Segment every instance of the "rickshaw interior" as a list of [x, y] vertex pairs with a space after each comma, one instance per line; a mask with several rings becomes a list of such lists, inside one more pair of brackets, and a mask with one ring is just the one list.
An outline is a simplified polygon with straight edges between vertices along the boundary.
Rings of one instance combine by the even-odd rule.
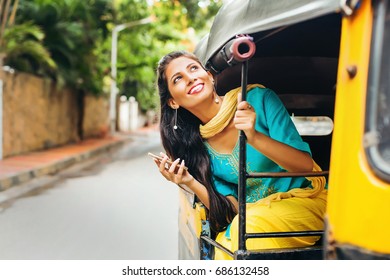
[[[335, 93], [341, 30], [341, 14], [332, 14], [291, 25], [250, 34], [256, 44], [256, 53], [248, 62], [248, 83], [259, 83], [274, 90], [283, 102], [290, 115], [318, 117], [326, 116], [333, 120], [334, 115]], [[179, 254], [180, 259], [195, 258], [208, 259], [212, 258], [213, 247], [201, 240], [195, 241], [200, 236], [210, 236], [205, 211], [195, 197], [181, 190], [181, 195], [187, 202], [187, 209], [180, 209], [180, 215]], [[302, 135], [303, 140], [308, 142], [311, 148], [314, 160], [320, 165], [323, 170], [329, 170], [332, 133], [324, 135]], [[317, 259], [322, 258], [322, 246], [317, 246], [315, 250], [310, 251], [305, 248], [291, 252], [269, 251], [264, 254], [259, 253], [248, 254], [247, 259]], [[241, 85], [241, 63], [224, 69], [216, 69], [218, 73], [214, 72], [216, 80], [217, 92], [222, 94]], [[195, 219], [191, 221], [185, 213], [192, 207]], [[195, 236], [198, 231], [198, 237]]]
[[[335, 92], [341, 29], [341, 17], [338, 13], [303, 22], [290, 26], [253, 34], [250, 34], [256, 43], [256, 54], [249, 60], [248, 83], [259, 83], [274, 90], [278, 95], [291, 115], [298, 116], [326, 116], [333, 120], [334, 112]], [[313, 157], [323, 170], [329, 170], [330, 153], [332, 133], [323, 136], [302, 135], [303, 139], [310, 144]], [[241, 82], [241, 64], [222, 70], [216, 77], [217, 81], [217, 89], [220, 94], [225, 93], [232, 88], [239, 87]]]

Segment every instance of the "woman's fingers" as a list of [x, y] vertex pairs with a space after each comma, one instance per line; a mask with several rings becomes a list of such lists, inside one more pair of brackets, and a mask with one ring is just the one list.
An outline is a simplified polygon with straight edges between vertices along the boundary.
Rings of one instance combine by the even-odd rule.
[[154, 159], [154, 161], [158, 167], [160, 172], [164, 178], [176, 184], [185, 184], [189, 182], [194, 179], [192, 175], [188, 172], [187, 168], [185, 165], [185, 161], [177, 158], [175, 161], [171, 162], [169, 158], [166, 154], [162, 153], [160, 153], [162, 160], [156, 159]]
[[165, 170], [165, 167], [168, 160], [169, 159], [167, 155], [164, 155], [162, 161], [161, 160], [159, 168], [160, 172], [161, 172]]
[[168, 180], [171, 181], [170, 175], [167, 171], [165, 167], [165, 164], [166, 160], [164, 157], [162, 161], [160, 161], [156, 159], [154, 159], [154, 161], [158, 167], [160, 172], [163, 176], [164, 177]]
[[[250, 107], [249, 109], [245, 109], [237, 110], [235, 114], [234, 121], [235, 124], [245, 124], [254, 125], [256, 117], [256, 113], [252, 110], [254, 109]], [[245, 105], [246, 107], [250, 104], [244, 104], [243, 106]]]
[[173, 182], [176, 183], [181, 181], [184, 170], [185, 164], [183, 160], [180, 165], [179, 162], [180, 162], [180, 158], [179, 158], [174, 161], [169, 165], [167, 164], [170, 160], [166, 154], [162, 153], [159, 154], [163, 157], [163, 158], [161, 162], [158, 160], [154, 160], [156, 164], [159, 168], [160, 173], [168, 180]]
[[248, 137], [253, 134], [255, 127], [256, 118], [256, 114], [252, 106], [246, 101], [241, 101], [237, 106], [237, 110], [233, 121], [236, 129], [244, 131], [247, 137]]
[[185, 164], [184, 159], [179, 166], [179, 168], [177, 174], [178, 176], [182, 176], [184, 171]]
[[237, 96], [238, 105], [240, 102], [241, 104], [242, 98], [242, 92], [240, 91]]
[[180, 158], [177, 158], [172, 164], [169, 168], [169, 172], [171, 173], [175, 173], [175, 170], [180, 160]]
[[243, 102], [239, 102], [237, 106], [237, 110], [245, 110], [254, 111], [253, 107], [246, 101], [241, 101]]

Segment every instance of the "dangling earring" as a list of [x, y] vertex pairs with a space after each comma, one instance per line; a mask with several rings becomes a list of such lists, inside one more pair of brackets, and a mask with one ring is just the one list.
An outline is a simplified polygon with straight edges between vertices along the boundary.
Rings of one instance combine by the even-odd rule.
[[175, 111], [174, 125], [173, 128], [175, 130], [177, 130], [178, 126], [177, 128], [177, 114], [178, 108], [176, 108]]
[[[217, 88], [216, 88], [214, 84], [214, 90], [215, 94], [214, 102], [217, 104], [219, 104], [219, 96], [217, 92]], [[213, 85], [214, 83], [214, 82], [213, 80]]]
[[214, 100], [215, 103], [218, 104], [220, 103], [219, 96], [217, 93], [215, 83], [213, 79], [212, 84], [213, 82], [214, 91], [216, 94], [216, 96]]

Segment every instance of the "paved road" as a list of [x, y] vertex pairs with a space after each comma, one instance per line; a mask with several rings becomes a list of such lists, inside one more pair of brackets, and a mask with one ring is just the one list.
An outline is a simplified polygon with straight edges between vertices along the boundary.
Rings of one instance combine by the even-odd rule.
[[[0, 211], [0, 259], [88, 259], [92, 260], [103, 259], [107, 260], [114, 259], [140, 260], [155, 259], [177, 259], [177, 215], [178, 192], [176, 186], [166, 181], [158, 172], [152, 160], [145, 155], [147, 151], [157, 152], [161, 150], [158, 134], [152, 134], [148, 136], [139, 136], [131, 143], [122, 148], [115, 156], [101, 158], [98, 164], [86, 163], [82, 166], [76, 166], [49, 180], [51, 183], [23, 197], [1, 205]], [[39, 184], [43, 179], [34, 183]]]

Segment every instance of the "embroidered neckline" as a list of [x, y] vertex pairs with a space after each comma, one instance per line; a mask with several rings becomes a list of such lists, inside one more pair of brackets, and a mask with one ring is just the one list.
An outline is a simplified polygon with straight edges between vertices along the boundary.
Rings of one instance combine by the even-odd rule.
[[235, 153], [236, 155], [236, 150], [238, 150], [239, 144], [239, 138], [238, 138], [235, 145], [230, 153], [221, 153], [215, 150], [208, 142], [209, 141], [204, 141], [205, 144], [214, 156], [221, 157], [232, 157]]
[[[224, 165], [223, 161], [227, 161], [226, 165], [227, 164], [232, 167], [232, 171], [230, 174], [234, 176], [238, 179], [239, 173], [238, 171], [239, 167], [239, 154], [238, 150], [239, 146], [239, 139], [238, 139], [235, 146], [230, 154], [220, 153], [215, 150], [207, 141], [204, 142], [211, 156], [216, 160], [220, 162], [220, 164]], [[275, 192], [274, 186], [269, 188], [262, 182], [264, 181], [260, 178], [250, 178], [247, 180], [246, 187], [247, 191], [246, 196], [246, 202], [249, 203], [255, 202], [264, 197]], [[250, 174], [253, 171], [251, 167], [251, 163], [247, 161], [247, 170]]]

